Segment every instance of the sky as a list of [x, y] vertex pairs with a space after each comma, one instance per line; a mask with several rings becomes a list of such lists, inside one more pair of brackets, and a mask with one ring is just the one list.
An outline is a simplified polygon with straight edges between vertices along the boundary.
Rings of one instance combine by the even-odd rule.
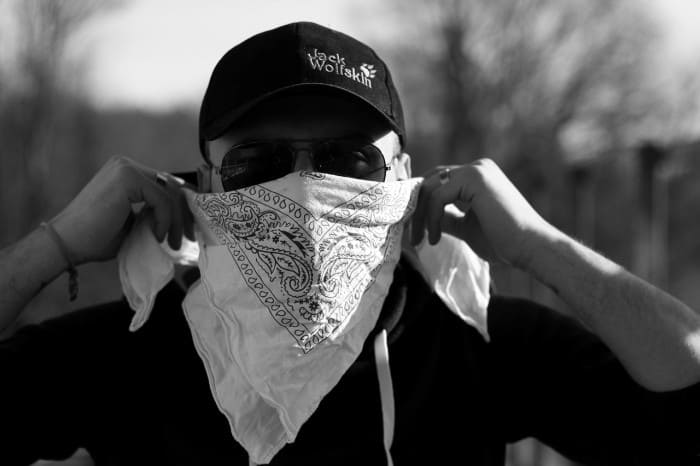
[[229, 48], [256, 33], [296, 20], [309, 20], [343, 31], [362, 39], [362, 28], [358, 23], [356, 13], [372, 2], [365, 0], [195, 0], [140, 0], [127, 3], [125, 7], [98, 18], [84, 31], [78, 42], [89, 45], [89, 71], [86, 77], [90, 94], [99, 106], [134, 105], [157, 109], [182, 104], [197, 104], [203, 94], [210, 74], [217, 61]]
[[663, 28], [662, 32], [665, 36], [669, 51], [674, 59], [685, 60], [697, 60], [700, 56], [700, 1], [696, 0], [646, 0], [649, 7], [659, 20]]
[[[133, 106], [151, 109], [166, 109], [176, 106], [196, 106], [204, 92], [210, 72], [218, 60], [231, 46], [260, 31], [297, 20], [311, 20], [348, 33], [364, 41], [371, 41], [369, 34], [381, 33], [381, 21], [371, 14], [379, 1], [363, 0], [134, 0], [125, 2], [124, 6], [96, 18], [77, 37], [72, 52], [85, 57], [88, 64], [84, 78], [87, 92], [99, 107]], [[674, 66], [700, 61], [700, 0], [639, 0], [640, 7], [649, 7], [661, 26], [665, 49], [662, 58]], [[371, 25], [367, 25], [367, 18], [374, 18]]]

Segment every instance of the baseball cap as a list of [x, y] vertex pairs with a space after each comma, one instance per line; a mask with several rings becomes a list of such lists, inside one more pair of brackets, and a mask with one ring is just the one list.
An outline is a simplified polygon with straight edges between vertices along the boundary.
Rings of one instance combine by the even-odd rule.
[[256, 104], [274, 95], [290, 90], [305, 87], [313, 88], [334, 89], [360, 99], [379, 112], [399, 136], [405, 146], [405, 132], [402, 106], [387, 66], [369, 46], [347, 35], [311, 22], [296, 22], [260, 33], [233, 47], [219, 61], [213, 71], [200, 108], [199, 125], [199, 138], [201, 154], [206, 158], [205, 142], [219, 137], [241, 116]]

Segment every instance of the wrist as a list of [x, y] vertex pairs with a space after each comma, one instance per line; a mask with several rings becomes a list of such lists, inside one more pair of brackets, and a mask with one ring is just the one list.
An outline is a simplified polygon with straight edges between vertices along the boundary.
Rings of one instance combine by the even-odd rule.
[[25, 237], [16, 243], [0, 251], [0, 260], [3, 266], [0, 270], [0, 331], [8, 327], [15, 319], [24, 307], [45, 285], [49, 283], [64, 270], [65, 264], [60, 252], [52, 242], [51, 238], [44, 228], [37, 228]]
[[47, 276], [53, 278], [59, 275], [66, 270], [69, 266], [63, 255], [48, 231], [42, 226], [38, 226], [31, 234], [26, 237], [27, 246], [36, 252], [36, 261], [41, 261], [36, 264], [42, 270], [46, 272]]
[[54, 252], [58, 251], [63, 263], [63, 268], [60, 270], [67, 270], [69, 277], [69, 284], [68, 288], [70, 301], [74, 301], [77, 297], [78, 291], [78, 275], [75, 262], [70, 251], [61, 237], [50, 222], [42, 222], [40, 228], [44, 230], [45, 235], [53, 245]]
[[82, 244], [87, 243], [85, 236], [83, 235], [82, 243], [78, 239], [81, 235], [76, 233], [79, 229], [81, 224], [79, 220], [72, 219], [65, 212], [61, 212], [48, 222], [61, 240], [65, 248], [68, 258], [76, 266], [83, 264], [89, 261], [81, 247]]

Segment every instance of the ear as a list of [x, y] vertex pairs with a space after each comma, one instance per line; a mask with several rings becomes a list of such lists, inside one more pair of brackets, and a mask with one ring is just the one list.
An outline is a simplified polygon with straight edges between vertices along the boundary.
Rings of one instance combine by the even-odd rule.
[[199, 165], [197, 172], [197, 181], [198, 191], [201, 193], [207, 193], [211, 192], [211, 176], [212, 168], [206, 163]]
[[393, 162], [392, 169], [395, 170], [396, 178], [399, 180], [405, 180], [411, 178], [412, 174], [411, 167], [411, 159], [409, 154], [403, 152], [395, 157]]

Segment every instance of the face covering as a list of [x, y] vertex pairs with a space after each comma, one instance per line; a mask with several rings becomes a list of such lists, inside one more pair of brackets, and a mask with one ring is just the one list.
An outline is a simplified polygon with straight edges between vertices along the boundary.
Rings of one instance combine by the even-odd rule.
[[[190, 289], [182, 305], [196, 346], [206, 368], [214, 398], [229, 421], [233, 436], [248, 452], [252, 461], [265, 464], [287, 443], [293, 441], [302, 425], [359, 355], [369, 332], [374, 328], [400, 255], [403, 224], [414, 210], [420, 179], [382, 183], [309, 172], [295, 172], [277, 180], [231, 192], [187, 195], [199, 231], [201, 280]], [[148, 317], [140, 316], [134, 329]]]
[[[420, 179], [380, 183], [298, 171], [278, 180], [232, 192], [209, 194], [186, 193], [196, 220], [201, 280], [191, 287], [182, 305], [197, 349], [208, 374], [212, 394], [221, 412], [227, 417], [233, 435], [256, 463], [268, 463], [285, 444], [294, 440], [300, 428], [357, 357], [369, 333], [375, 326], [399, 257], [403, 224], [414, 209]], [[450, 308], [485, 335], [485, 305], [488, 301], [488, 264], [465, 253], [466, 244], [454, 239], [419, 248], [419, 257], [427, 259], [426, 278]], [[156, 293], [172, 276], [173, 252], [158, 245], [145, 222], [128, 236], [119, 254], [120, 276], [125, 295], [136, 312], [130, 329], [135, 330], [146, 321]], [[191, 244], [185, 242], [179, 261], [192, 262]], [[479, 278], [460, 286], [464, 277]], [[452, 302], [463, 303], [453, 308], [443, 295]]]

